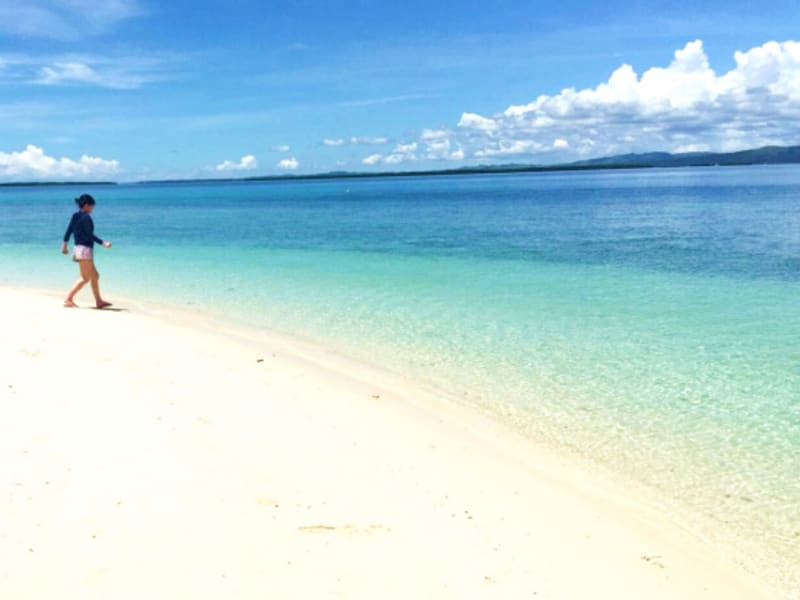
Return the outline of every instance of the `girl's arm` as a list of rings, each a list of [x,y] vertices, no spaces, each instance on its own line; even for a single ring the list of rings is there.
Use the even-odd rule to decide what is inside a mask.
[[[64,243],[68,243],[70,237],[73,233],[78,214],[76,212],[71,218],[63,238]]]
[[[77,214],[74,214],[71,218],[63,238],[62,249],[62,254],[68,254],[68,245],[69,239],[73,232],[75,226]]]
[[[89,231],[91,234],[95,243],[99,244],[105,248],[111,248],[111,242],[105,241],[100,238],[94,234],[94,226],[93,222],[90,218],[88,219],[89,225]]]
[[[95,243],[105,246],[105,242],[94,233],[94,225],[93,221],[90,216],[87,220],[88,233],[90,233]]]
[[[92,234],[92,238],[95,244],[100,244],[104,248],[111,248],[111,242],[105,242],[94,234],[94,222],[91,217],[86,219],[88,225],[89,231],[87,232]]]

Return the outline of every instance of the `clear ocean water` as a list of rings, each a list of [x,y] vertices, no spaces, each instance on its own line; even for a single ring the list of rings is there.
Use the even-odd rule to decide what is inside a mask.
[[[777,582],[800,585],[800,227],[800,166],[754,167],[255,183],[109,186],[90,190],[100,201],[94,217],[98,233],[116,243],[111,251],[96,251],[107,297],[120,294],[182,306],[194,306],[236,323],[300,335],[415,378],[490,411],[535,436],[566,446],[655,490],[671,506],[682,506],[719,524],[722,540],[733,540]],[[59,253],[60,237],[73,210],[72,198],[83,190],[56,188],[0,188],[0,283],[66,289],[75,277],[75,266]]]

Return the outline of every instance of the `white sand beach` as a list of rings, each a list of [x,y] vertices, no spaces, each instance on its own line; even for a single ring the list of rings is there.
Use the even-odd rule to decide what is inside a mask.
[[[0,596],[4,599],[114,599],[398,598],[681,599],[749,599],[777,597],[765,585],[727,560],[724,552],[675,524],[656,506],[635,499],[626,489],[473,411],[415,388],[412,384],[314,347],[267,334],[249,338],[186,315],[146,314],[134,306],[125,312],[63,309],[57,296],[0,288]]]

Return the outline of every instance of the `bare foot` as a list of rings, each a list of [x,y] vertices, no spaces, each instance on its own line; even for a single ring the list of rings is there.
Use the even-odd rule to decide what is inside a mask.
[[[64,303],[64,307],[71,308],[78,308],[78,306],[74,301],[70,300],[65,300]]]
[[[104,301],[101,301],[96,304],[96,309],[101,309],[112,306],[112,303]]]

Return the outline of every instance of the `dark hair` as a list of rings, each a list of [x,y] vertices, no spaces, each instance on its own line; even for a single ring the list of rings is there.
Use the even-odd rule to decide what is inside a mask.
[[[84,194],[79,197],[75,199],[75,203],[77,204],[79,208],[83,208],[84,206],[89,205],[94,206],[96,203],[95,199],[91,195],[87,194]]]

